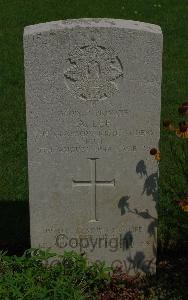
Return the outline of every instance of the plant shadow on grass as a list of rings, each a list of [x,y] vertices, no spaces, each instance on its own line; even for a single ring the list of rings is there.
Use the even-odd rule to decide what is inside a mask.
[[[26,201],[8,201],[0,200],[0,250],[7,251],[7,255],[17,255],[19,256],[23,254],[26,249],[30,248],[30,238],[29,215],[29,203]]]

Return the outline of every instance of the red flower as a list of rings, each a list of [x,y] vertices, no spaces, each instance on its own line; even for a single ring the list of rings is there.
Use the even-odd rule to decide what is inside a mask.
[[[180,122],[179,125],[180,132],[186,132],[188,128],[188,124],[184,121],[182,122]]]
[[[188,198],[181,200],[177,200],[176,203],[186,212],[188,212]]]
[[[165,119],[164,121],[163,119],[163,125],[164,129],[172,130],[173,132],[174,128],[172,125],[170,120],[169,119]]]
[[[187,113],[188,113],[188,102],[184,102],[184,104],[183,102],[179,108],[178,107],[178,112],[183,115]]]
[[[155,158],[155,160],[160,161],[160,151],[156,150],[158,149],[153,148],[150,150],[150,154],[154,156]]]

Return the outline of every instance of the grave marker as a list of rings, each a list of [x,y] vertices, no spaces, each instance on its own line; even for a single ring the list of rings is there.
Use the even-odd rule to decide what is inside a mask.
[[[162,66],[162,35],[160,26],[132,21],[108,19],[82,19],[51,22],[25,27],[24,37],[25,79],[28,151],[31,247],[49,248],[59,253],[69,250],[74,250],[80,253],[85,252],[91,262],[100,260],[113,267],[121,265],[128,273],[143,272],[155,272],[156,250],[156,228],[157,220],[156,203],[158,196],[157,183],[158,164],[148,153],[152,147],[158,148],[160,133],[161,82]]]

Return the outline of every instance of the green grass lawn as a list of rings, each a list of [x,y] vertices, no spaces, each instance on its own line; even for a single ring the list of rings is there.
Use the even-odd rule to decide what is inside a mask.
[[[0,0],[0,210],[1,214],[0,231],[0,239],[9,238],[13,241],[16,237],[20,242],[29,230],[29,217],[26,212],[28,201],[27,155],[24,83],[23,38],[23,31],[25,26],[49,21],[73,18],[103,18],[116,18],[141,21],[161,25],[164,37],[163,68],[162,103],[161,121],[165,118],[172,119],[176,127],[181,119],[177,112],[178,106],[183,102],[188,101],[188,0],[60,0]],[[177,218],[181,224],[181,213],[173,207],[168,208],[171,204],[170,195],[166,200],[166,191],[172,193],[173,197],[183,192],[188,195],[188,175],[184,176],[182,169],[175,162],[174,155],[170,153],[171,142],[179,150],[182,143],[188,147],[188,142],[161,130],[160,148],[161,152],[160,173],[160,186],[162,209],[162,225],[164,236],[168,236],[171,229],[171,236],[181,233],[185,234],[188,226],[184,224],[177,229]],[[21,202],[15,208],[11,206],[11,201]],[[186,157],[182,156],[180,151],[180,156],[184,158],[183,165],[187,162]],[[19,218],[19,213],[24,214],[24,218]]]
[[[71,18],[96,17],[119,18],[131,20],[136,20],[161,25],[164,37],[163,74],[162,97],[162,112],[161,119],[165,118],[169,118],[173,120],[178,124],[179,118],[177,114],[177,109],[180,103],[188,100],[188,18],[188,0],[92,0],[36,0],[0,0],[0,200],[8,201],[17,200],[28,200],[27,156],[26,145],[26,127],[25,112],[24,79],[23,46],[22,39],[24,26],[33,24],[55,20]],[[172,166],[171,162],[172,158],[168,154],[168,144],[165,133],[161,133],[161,145],[162,159],[160,169],[160,182],[168,182],[169,176],[174,174],[176,166]],[[171,165],[170,173],[165,171]]]
[[[25,104],[24,87],[23,34],[24,27],[33,24],[64,19],[83,18],[115,18],[141,21],[161,25],[164,37],[163,68],[162,101],[161,124],[164,118],[171,119],[176,126],[182,119],[177,113],[178,106],[183,102],[188,102],[188,0],[57,0],[0,0],[0,249],[7,248],[6,242],[9,241],[9,254],[22,253],[24,249],[29,247],[28,183],[27,170],[27,156]],[[188,148],[188,140],[183,140],[161,129],[160,152],[161,150],[160,177],[159,230],[159,238],[160,250],[157,254],[164,255],[161,251],[170,247],[174,249],[175,244],[181,251],[183,243],[187,241],[188,223],[188,215],[173,203],[173,197],[177,197],[181,193],[188,194],[188,151],[182,155],[181,146]],[[180,269],[177,275],[173,275],[173,282],[170,274],[175,274],[177,268],[175,264],[174,268],[161,273],[159,267],[159,283],[155,283],[153,288],[158,292],[158,284],[166,294],[171,293],[171,286],[167,287],[170,281],[179,296],[173,298],[172,294],[168,297],[159,299],[187,299],[186,276],[187,268],[182,274]],[[5,286],[12,281],[11,265],[8,276],[0,277]],[[175,155],[170,152],[171,143],[177,151],[182,161],[176,161]],[[32,281],[32,293],[35,288],[34,276],[28,283],[28,293]],[[22,277],[17,276],[18,282],[22,282]],[[12,286],[12,290],[17,292],[17,287]],[[3,287],[1,287],[0,294],[4,295]],[[66,292],[67,287],[63,288],[62,293]],[[150,290],[151,284],[145,288]],[[76,293],[73,286],[71,292]],[[186,296],[181,296],[181,290]],[[182,255],[186,255],[186,249]],[[36,277],[37,283],[40,278]],[[1,267],[0,273],[4,271]],[[23,279],[23,286],[26,284]],[[41,287],[36,293],[40,292]],[[9,297],[8,299],[16,299]]]

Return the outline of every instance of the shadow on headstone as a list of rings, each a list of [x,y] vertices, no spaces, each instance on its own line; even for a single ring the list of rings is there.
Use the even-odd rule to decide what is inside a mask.
[[[144,193],[148,196],[152,195],[153,199],[155,202],[158,200],[158,174],[157,172],[153,173],[148,176],[146,168],[146,164],[145,164],[144,160],[141,160],[137,163],[136,168],[136,172],[138,175],[139,173],[141,177],[144,176],[146,176],[145,182],[143,187],[143,191],[142,194],[144,194]]]
[[[150,260],[146,259],[144,251],[137,251],[133,257],[132,252],[130,248],[132,248],[134,241],[133,235],[131,231],[126,232],[123,237],[123,250],[125,251],[129,250],[128,264],[126,268],[128,272],[132,270],[135,272],[139,272],[141,271],[146,273],[155,271],[155,259],[157,255],[156,238],[157,218],[151,215],[148,209],[146,207],[145,211],[140,211],[136,208],[131,209],[129,201],[131,197],[129,196],[122,196],[118,203],[118,207],[121,211],[121,215],[125,215],[127,213],[131,213],[140,217],[144,219],[149,219],[150,221],[147,230],[150,237],[153,237],[153,244],[151,245],[153,254],[153,258],[149,259]],[[146,165],[144,160],[140,160],[136,166],[136,173],[141,177],[145,177],[143,186],[142,195],[145,194],[148,196],[152,196],[150,201],[154,201],[157,205],[158,195],[158,173],[153,173],[148,176]]]
[[[146,167],[144,160],[140,160],[137,165],[136,168],[136,172],[138,175],[139,173],[142,178],[143,174],[145,176],[147,176],[147,172]]]
[[[153,173],[146,178],[144,185],[142,194],[146,193],[147,197],[148,196],[152,195],[153,199],[153,201],[157,202],[156,201],[158,200],[158,196],[157,185],[158,176],[157,172],[155,173]]]
[[[134,257],[129,257],[128,260],[130,265],[129,266],[129,270],[134,269],[135,272],[143,271],[144,273],[148,273],[152,272],[154,260],[154,258],[146,261],[144,253],[140,251],[137,251]]]
[[[129,230],[123,237],[123,249],[124,251],[130,249],[128,248],[132,247],[133,241],[133,236],[131,232]]]
[[[0,250],[7,251],[7,255],[22,255],[26,249],[30,248],[30,238],[29,215],[29,203],[26,201],[8,201],[0,200]]]
[[[131,198],[128,196],[125,196],[121,197],[121,198],[118,203],[118,207],[121,211],[121,215],[123,215],[127,212],[129,211],[129,205],[128,200]]]

